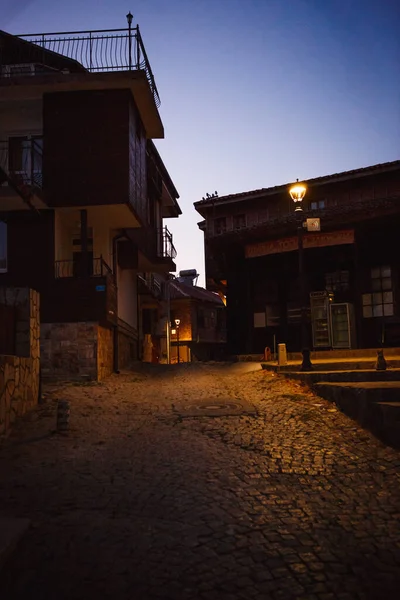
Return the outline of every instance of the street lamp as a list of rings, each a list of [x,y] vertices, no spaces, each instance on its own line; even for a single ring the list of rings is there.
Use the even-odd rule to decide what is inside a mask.
[[[297,183],[290,188],[289,192],[292,199],[295,204],[295,211],[297,218],[298,250],[298,266],[300,285],[301,309],[301,336],[302,358],[301,371],[307,371],[312,369],[312,364],[310,358],[310,352],[308,345],[306,305],[308,304],[304,263],[303,234],[303,213],[302,202],[306,193],[307,189],[305,184],[301,183]]]
[[[180,319],[175,319],[175,322],[177,334],[177,359],[178,365],[180,362],[180,348],[179,331]]]

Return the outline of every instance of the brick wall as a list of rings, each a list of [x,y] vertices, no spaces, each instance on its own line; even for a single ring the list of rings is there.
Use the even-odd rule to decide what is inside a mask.
[[[16,351],[19,355],[0,356],[0,435],[5,434],[17,417],[22,415],[37,404],[39,395],[40,349],[39,345],[40,327],[40,304],[39,295],[36,291],[25,288],[0,288],[0,303],[15,306],[17,319],[16,328]]]

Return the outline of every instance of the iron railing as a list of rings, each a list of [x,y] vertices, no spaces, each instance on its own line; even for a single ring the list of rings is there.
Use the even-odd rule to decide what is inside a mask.
[[[43,161],[42,142],[42,138],[38,137],[29,139],[16,137],[8,140],[0,140],[0,169],[18,186],[27,186],[34,188],[42,189],[43,178],[42,171]]]
[[[112,275],[112,270],[102,257],[91,259],[89,256],[87,261],[85,263],[83,252],[76,260],[60,260],[55,262],[55,278],[82,277],[82,276],[91,277],[104,277],[108,275]]]
[[[156,298],[160,298],[162,293],[162,287],[160,282],[155,277],[153,273],[142,273],[138,274],[139,286],[139,292],[141,289],[145,293],[150,292],[152,296]]]
[[[141,70],[145,71],[156,105],[160,106],[160,100],[154,77],[138,25],[123,29],[28,34],[9,36],[15,40],[19,39],[30,43],[20,45],[7,41],[0,50],[0,70],[2,75],[8,77],[15,75],[28,74],[35,74],[35,70],[27,73],[27,68],[36,67],[36,72],[42,74],[56,71],[81,71],[83,67],[88,72],[107,72],[133,70]],[[19,71],[18,66],[22,67]]]
[[[173,237],[171,233],[165,225],[160,233],[161,233],[161,242],[162,246],[159,250],[158,256],[162,258],[170,258],[173,260],[177,257],[177,252],[173,243]]]

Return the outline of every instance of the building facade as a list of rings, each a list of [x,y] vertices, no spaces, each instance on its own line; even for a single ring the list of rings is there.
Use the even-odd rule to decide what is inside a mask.
[[[141,356],[146,305],[142,291],[152,298],[158,293],[148,282],[167,277],[168,272],[175,270],[174,260],[176,253],[171,235],[163,219],[179,216],[178,194],[152,140],[165,137],[158,109],[159,95],[138,26],[117,32],[88,32],[18,37],[0,31],[0,285],[28,287],[38,291],[41,297],[41,362],[43,375],[53,377],[84,376],[99,379]],[[111,45],[119,44],[121,63],[115,65]]]
[[[309,219],[310,231],[304,231],[304,264],[308,302],[307,311],[309,346],[315,349],[350,348],[373,348],[383,346],[400,346],[400,318],[398,233],[400,229],[400,160],[369,167],[308,180],[301,225]],[[195,208],[204,219],[199,225],[204,235],[207,288],[226,295],[228,348],[231,354],[262,353],[267,346],[273,351],[278,343],[286,343],[289,351],[295,352],[301,350],[301,308],[297,230],[299,223],[289,192],[290,184],[220,197],[210,196],[196,203]],[[319,217],[321,231],[312,231],[312,223]]]

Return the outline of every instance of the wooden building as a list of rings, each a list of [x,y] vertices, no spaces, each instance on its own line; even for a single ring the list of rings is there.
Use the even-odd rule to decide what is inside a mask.
[[[400,230],[400,160],[307,180],[302,220],[320,218],[321,231],[304,231],[304,257],[308,304],[307,315],[310,347],[322,349],[339,348],[374,348],[383,345],[400,346],[399,234]],[[262,353],[265,347],[273,348],[277,343],[286,343],[289,351],[300,351],[300,294],[297,233],[298,221],[289,193],[290,183],[221,197],[214,195],[195,203],[195,207],[204,220],[198,224],[204,235],[207,289],[226,294],[228,348],[231,354]]]
[[[177,200],[179,196],[152,140],[165,137],[158,109],[160,103],[156,85],[138,27],[130,27],[118,33],[103,31],[17,37],[0,31],[0,285],[30,287],[41,293],[41,357],[43,374],[56,377],[83,376],[99,378],[140,357],[147,299],[158,301],[161,284],[152,284],[175,269],[175,247],[163,220],[181,214]],[[135,48],[134,53],[128,55],[128,48]],[[117,55],[120,62],[113,64]]]

